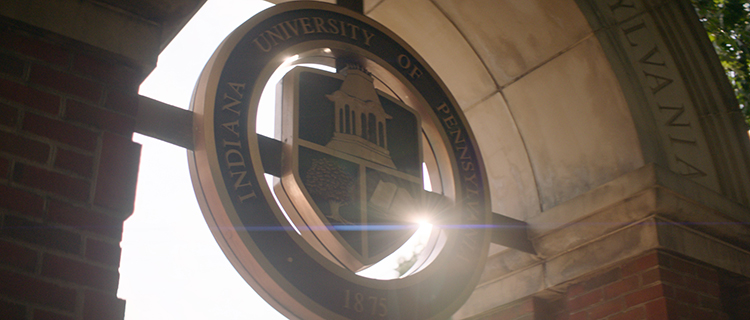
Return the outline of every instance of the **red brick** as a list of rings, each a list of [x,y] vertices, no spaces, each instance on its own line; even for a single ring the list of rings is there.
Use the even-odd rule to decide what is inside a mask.
[[[27,186],[40,189],[61,196],[74,200],[81,201],[86,201],[89,196],[90,185],[87,181],[58,173],[35,167],[16,163],[13,174],[14,181]]]
[[[645,286],[646,285],[660,281],[660,269],[658,268],[654,268],[641,273],[640,278],[641,276],[641,285]]]
[[[19,113],[17,109],[2,103],[0,103],[0,125],[10,127],[14,127],[18,122],[18,115]]]
[[[588,320],[588,312],[586,311],[582,311],[570,315],[567,320]]]
[[[622,277],[628,276],[632,274],[641,272],[646,270],[659,264],[659,260],[658,256],[656,252],[653,252],[646,255],[636,259],[622,266]]]
[[[695,274],[696,265],[690,262],[680,258],[672,256],[664,255],[669,257],[669,268],[677,272],[691,275]]]
[[[0,180],[2,180],[9,179],[10,165],[11,165],[9,160],[4,158],[0,158]],[[0,196],[1,199],[3,197],[1,196]]]
[[[127,138],[125,138],[106,132],[104,134],[97,178],[96,189],[94,197],[94,204],[127,213],[131,213],[133,210],[141,146]]]
[[[582,283],[578,283],[578,284],[571,285],[566,291],[566,295],[568,299],[574,298],[586,292]]]
[[[43,280],[1,269],[0,270],[0,294],[11,298],[61,309],[68,311],[74,311],[76,302],[76,291],[70,288],[63,287]]]
[[[119,266],[121,254],[121,249],[119,245],[92,239],[88,239],[86,242],[85,257],[90,260],[115,267]]]
[[[66,122],[27,113],[23,121],[22,129],[29,132],[82,149],[90,151],[94,151],[96,147],[98,135],[92,131],[72,125]]]
[[[611,284],[604,288],[604,295],[605,299],[610,299],[621,295],[628,292],[635,290],[639,285],[639,281],[638,277],[634,275],[627,278]]]
[[[142,77],[138,71],[126,66],[109,62],[83,54],[74,56],[72,67],[73,71],[90,77],[108,84],[121,88],[129,88],[137,91],[137,89],[142,81]]]
[[[563,297],[558,297],[551,299],[533,298],[533,309],[528,311],[534,315],[535,319],[565,320],[567,320],[569,315],[567,308],[567,300]]]
[[[50,225],[35,222],[25,219],[9,215],[4,218],[4,228],[0,229],[0,234],[21,241],[41,246],[74,254],[78,254],[81,252],[82,242],[81,237],[79,234]]]
[[[641,306],[629,310],[620,314],[614,316],[608,319],[609,320],[641,320],[646,319],[646,316],[645,307]]]
[[[47,144],[20,136],[10,133],[0,131],[0,152],[3,152],[11,154],[33,161],[41,163],[46,163],[49,158],[50,148]]]
[[[68,64],[70,55],[65,49],[57,45],[42,41],[31,36],[25,35],[13,30],[2,29],[0,32],[0,43],[3,43],[4,48],[15,51],[24,55],[53,64],[64,66]]]
[[[722,308],[722,301],[717,298],[700,295],[699,297],[700,301],[700,306],[704,308],[716,310],[721,310]]]
[[[580,296],[576,298],[569,301],[568,304],[569,311],[574,312],[586,308],[602,301],[603,293],[602,295],[602,290],[596,290],[589,293]]]
[[[18,304],[13,303],[0,300],[0,315],[2,315],[2,319],[7,320],[26,320],[26,307]]]
[[[519,313],[524,314],[529,314],[534,312],[535,304],[535,299],[533,298],[529,298],[522,302],[519,306]]]
[[[720,297],[720,289],[719,284],[706,281],[696,279],[692,279],[686,283],[686,286],[692,290],[701,293],[714,297]]]
[[[676,296],[675,289],[672,285],[664,283],[662,283],[662,287],[663,293],[665,297],[675,299]]]
[[[666,301],[667,305],[667,309],[669,313],[670,317],[678,319],[693,319],[692,315],[691,306],[687,304],[681,303],[673,299],[668,298]]]
[[[134,132],[135,124],[134,118],[116,113],[112,111],[91,106],[72,100],[67,101],[65,118],[77,122],[92,126],[98,129],[128,136]]]
[[[42,275],[62,280],[97,289],[106,290],[113,292],[117,290],[119,275],[116,270],[107,269],[67,258],[49,254],[44,254],[42,261]]]
[[[44,199],[40,196],[7,186],[4,185],[0,185],[0,206],[7,209],[33,217],[43,217]]]
[[[37,264],[37,253],[36,251],[11,242],[4,241],[0,241],[0,263],[9,266],[29,272],[34,272]]]
[[[23,77],[25,66],[25,62],[20,59],[7,54],[0,53],[0,74],[4,74],[8,76],[14,77],[19,79]]]
[[[621,299],[616,299],[611,301],[605,302],[589,310],[589,319],[593,320],[598,319],[602,319],[611,315],[619,312],[624,309],[624,301]]]
[[[660,278],[662,282],[675,284],[678,285],[685,285],[687,284],[684,277],[681,275],[672,271],[664,269],[660,269]]]
[[[647,313],[647,319],[652,320],[669,320],[669,313],[667,303],[667,298],[661,298],[650,302],[645,305],[646,315]]]
[[[647,271],[642,274],[642,285],[646,285],[654,282],[659,281],[666,283],[674,284],[679,286],[683,286],[686,284],[685,279],[682,275],[666,269],[659,267],[660,268],[652,269]]]
[[[718,283],[719,279],[717,271],[713,269],[707,267],[701,266],[696,266],[695,271],[695,276],[699,279],[705,280],[705,281]]]
[[[138,95],[136,90],[109,90],[104,107],[108,109],[134,117],[137,115],[138,109]]]
[[[48,216],[50,220],[59,223],[73,227],[80,230],[85,230],[99,234],[118,241],[121,239],[123,227],[123,220],[119,218],[113,217],[100,213],[82,208],[73,206],[56,200],[49,201]]]
[[[699,305],[700,302],[699,295],[693,292],[691,292],[687,290],[679,288],[675,288],[675,298],[679,301],[683,303],[685,303],[693,305]]]
[[[90,177],[93,170],[93,157],[69,150],[62,149],[58,149],[55,157],[54,164],[56,168],[67,170],[85,177]]]
[[[86,291],[85,296],[83,314],[83,320],[122,320],[124,316],[125,301],[117,298],[114,294],[110,295],[107,295],[92,291]]]
[[[7,99],[44,112],[55,115],[59,113],[61,102],[60,97],[49,93],[44,92],[13,82],[4,79],[0,79],[0,97],[3,97]]]
[[[97,102],[101,99],[103,91],[102,85],[98,83],[73,75],[47,67],[38,65],[32,65],[29,80],[31,83],[47,87],[63,93],[70,94],[84,99],[88,101]]]
[[[652,300],[659,298],[664,296],[662,285],[656,285],[650,287],[644,288],[636,292],[629,294],[625,296],[626,306],[630,307]]]
[[[691,306],[689,307],[690,313],[693,319],[719,319],[719,317],[718,313],[710,312],[712,311],[702,309],[695,306]]]
[[[64,315],[56,313],[43,310],[34,310],[33,317],[34,320],[73,320],[74,318]]]

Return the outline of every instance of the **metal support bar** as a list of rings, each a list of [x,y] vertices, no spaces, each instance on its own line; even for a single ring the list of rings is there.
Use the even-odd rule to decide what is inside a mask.
[[[179,108],[144,96],[139,96],[139,110],[136,119],[135,131],[142,134],[165,141],[193,151],[193,135],[192,128],[193,114],[191,111]]]
[[[281,141],[257,134],[261,161],[264,168],[264,172],[277,177],[281,177],[282,171],[281,167],[282,165],[282,147],[283,143]]]
[[[183,109],[143,96],[139,96],[139,110],[136,120],[136,132],[191,150],[193,150],[193,133],[192,128],[193,114],[191,111]],[[258,135],[258,140],[261,159],[264,166],[264,172],[279,177],[281,176],[281,153],[282,142],[262,135]]]
[[[495,213],[493,215],[493,222],[494,228],[492,233],[491,240],[494,243],[525,252],[533,254],[536,254],[533,245],[529,239],[528,234],[528,224],[525,222]]]
[[[360,14],[364,14],[364,7],[363,0],[336,0],[336,4],[339,6],[349,9],[356,12]]]
[[[139,96],[139,111],[136,121],[136,132],[149,136],[192,150],[193,146],[192,123],[193,115],[191,111],[180,108],[142,96]],[[528,227],[527,223],[495,213],[493,219],[491,242],[532,254],[536,254],[532,244],[528,237]],[[280,177],[281,173],[282,141],[258,135],[259,150],[265,173]]]

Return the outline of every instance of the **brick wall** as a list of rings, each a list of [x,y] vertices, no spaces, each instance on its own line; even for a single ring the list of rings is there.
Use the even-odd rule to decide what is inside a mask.
[[[652,252],[585,280],[568,288],[566,293],[568,311],[572,320],[600,319],[617,320],[658,319],[682,319],[686,320],[711,319],[729,319],[722,309],[719,283],[717,270],[690,262],[685,259],[663,252]]]
[[[686,259],[664,252],[654,251],[598,273],[584,277],[560,292],[546,294],[547,298],[531,297],[501,307],[477,319],[488,320],[638,320],[699,320],[746,319],[747,311],[741,307],[741,303],[750,301],[750,281],[740,282],[736,281],[720,281],[720,272],[716,269],[691,262]],[[723,307],[722,302],[733,307],[728,309]],[[722,282],[732,283],[721,286]]]
[[[137,109],[137,88],[142,78],[142,73],[86,46],[21,26],[1,21],[0,26],[0,318],[6,320],[123,319],[124,302],[116,297],[122,223],[132,213],[140,147],[131,141]]]
[[[720,275],[722,299],[726,311],[729,315],[731,319],[750,319],[750,279],[743,276],[725,272]]]

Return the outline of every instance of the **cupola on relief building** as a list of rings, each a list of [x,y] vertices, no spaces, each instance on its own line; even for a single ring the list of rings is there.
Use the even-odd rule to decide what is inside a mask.
[[[389,154],[387,143],[387,135],[385,122],[392,117],[385,113],[375,90],[372,77],[368,75],[366,70],[361,70],[357,68],[350,68],[345,71],[346,77],[340,89],[326,96],[335,103],[335,122],[336,126],[333,138],[327,145],[327,147],[349,153],[364,159],[371,159],[376,162],[389,167],[395,168]]]

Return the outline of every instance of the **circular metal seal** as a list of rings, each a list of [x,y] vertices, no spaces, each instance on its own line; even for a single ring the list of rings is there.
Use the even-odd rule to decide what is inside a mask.
[[[434,71],[404,41],[373,20],[340,7],[318,2],[288,2],[263,11],[243,24],[224,40],[204,69],[193,95],[195,149],[188,154],[194,187],[203,213],[219,245],[241,275],[269,303],[287,317],[305,319],[448,319],[466,300],[473,291],[483,270],[489,244],[491,213],[487,179],[475,139],[458,105]],[[364,74],[380,80],[400,101],[393,102],[407,107],[419,119],[420,147],[412,152],[423,154],[436,190],[419,199],[439,199],[441,215],[433,215],[434,234],[440,234],[409,275],[392,280],[377,280],[359,276],[354,272],[371,261],[347,262],[341,257],[358,256],[357,252],[338,255],[331,236],[326,241],[308,225],[292,225],[274,198],[274,191],[266,184],[256,129],[256,119],[260,96],[271,75],[295,54],[302,61],[334,61],[335,56],[356,56]],[[288,158],[306,156],[293,150],[295,134],[282,139],[284,173],[280,181],[290,178],[298,162]],[[369,166],[398,175],[398,163],[383,151],[378,164]],[[289,209],[311,199],[303,186],[282,196],[294,203]],[[384,134],[370,139],[374,150],[386,149]],[[381,121],[391,121],[391,116],[381,112]],[[388,144],[398,145],[392,137]],[[366,222],[358,226],[367,229]]]

